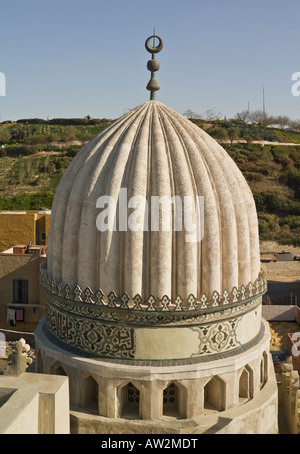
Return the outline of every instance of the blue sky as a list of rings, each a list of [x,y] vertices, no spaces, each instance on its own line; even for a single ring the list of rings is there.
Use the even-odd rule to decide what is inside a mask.
[[[15,0],[11,2],[0,0],[0,71],[6,75],[6,96],[0,96],[0,120],[25,118],[82,117],[88,114],[94,117],[118,118],[128,110],[148,100],[149,94],[145,88],[151,75],[146,68],[147,60],[152,57],[146,52],[144,44],[147,37],[151,35],[154,27],[164,42],[164,48],[158,57],[161,67],[156,77],[161,87],[156,98],[181,114],[189,108],[198,114],[211,109],[229,117],[247,108],[249,101],[251,110],[262,109],[262,87],[265,86],[266,110],[273,115],[285,114],[295,119],[300,118],[300,97],[293,97],[291,93],[292,82],[291,77],[294,72],[300,72],[300,56],[299,52],[300,34],[299,18],[300,8],[299,0],[180,0],[50,0]]]

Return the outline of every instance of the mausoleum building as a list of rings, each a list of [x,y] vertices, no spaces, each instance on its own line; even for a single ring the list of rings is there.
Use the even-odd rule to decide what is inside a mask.
[[[148,66],[151,72],[151,79],[147,87],[151,93],[151,99],[127,113],[87,143],[73,160],[63,176],[57,189],[52,209],[47,258],[41,267],[41,284],[46,296],[46,317],[42,319],[35,333],[38,372],[69,376],[71,411],[73,432],[85,433],[277,433],[277,389],[273,365],[269,350],[270,335],[268,323],[261,317],[262,297],[268,287],[266,277],[260,267],[260,258],[257,214],[252,194],[241,172],[227,153],[214,139],[189,120],[155,99],[155,92],[159,87],[154,75],[159,66],[155,56],[162,46],[161,38],[156,37],[159,46],[150,46],[148,39],[145,47],[153,54]]]

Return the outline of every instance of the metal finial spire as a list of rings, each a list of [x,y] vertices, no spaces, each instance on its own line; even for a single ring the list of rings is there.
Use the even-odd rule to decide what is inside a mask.
[[[156,91],[160,89],[159,85],[155,78],[155,72],[159,70],[160,66],[159,61],[155,59],[155,54],[160,52],[163,47],[163,42],[161,38],[155,34],[155,28],[154,30],[154,34],[147,39],[145,43],[146,50],[150,53],[152,53],[152,60],[147,61],[147,68],[151,73],[151,78],[146,87],[150,92],[150,100],[156,99]],[[158,44],[159,45],[155,46],[155,41],[156,37],[158,40]],[[150,41],[153,37],[153,46],[150,45]]]

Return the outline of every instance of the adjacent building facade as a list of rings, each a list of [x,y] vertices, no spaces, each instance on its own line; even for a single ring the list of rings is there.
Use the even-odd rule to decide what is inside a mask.
[[[38,211],[0,211],[0,251],[6,250],[16,245],[23,244],[30,244],[48,245],[48,235],[51,211],[47,210],[40,210]]]
[[[44,315],[45,311],[44,295],[41,291],[39,283],[40,266],[46,257],[46,247],[41,245],[37,246],[20,244],[0,253],[0,330],[7,330],[26,331],[33,332],[35,329],[40,319]]]

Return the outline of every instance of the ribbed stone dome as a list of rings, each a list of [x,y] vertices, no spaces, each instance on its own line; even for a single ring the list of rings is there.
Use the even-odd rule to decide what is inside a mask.
[[[151,99],[123,116],[85,145],[66,170],[57,189],[52,209],[47,262],[43,261],[40,271],[40,283],[46,299],[45,314],[35,332],[37,367],[45,373],[58,373],[62,370],[69,377],[71,404],[76,410],[74,418],[83,431],[87,413],[94,433],[109,433],[115,426],[117,431],[164,433],[183,433],[189,427],[195,433],[275,433],[277,400],[277,389],[272,360],[269,353],[270,337],[268,324],[262,317],[262,299],[267,289],[266,275],[260,272],[260,261],[257,214],[251,192],[242,174],[224,149],[204,131],[157,100]],[[205,233],[191,242],[190,220],[181,230],[179,220],[186,219],[186,199],[195,206],[199,196],[204,198],[203,220]],[[161,210],[165,222],[157,228],[157,211],[151,210],[154,197],[180,201],[174,210]],[[99,221],[105,212],[104,200],[117,202],[107,231]],[[152,99],[156,85],[151,70],[150,90]]]
[[[239,288],[257,280],[260,270],[258,225],[255,205],[252,194],[241,172],[223,148],[205,132],[184,117],[158,101],[149,101],[130,111],[86,144],[74,159],[63,176],[56,192],[52,210],[49,240],[48,275],[56,281],[85,289],[89,287],[95,293],[99,288],[106,294],[112,291],[119,295],[126,293],[131,297],[139,293],[144,299],[152,295],[156,298],[161,298],[165,295],[172,299],[179,295],[184,299],[193,294],[198,300],[204,292],[209,296],[214,292],[222,293],[225,289],[229,292],[235,287]],[[95,221],[100,211],[96,206],[99,196],[111,196],[117,201],[121,188],[126,188],[128,197],[143,196],[148,200],[153,196],[204,196],[204,235],[201,242],[185,242],[184,232],[176,231],[172,228],[168,231],[118,231],[99,232]],[[117,209],[116,216],[117,226],[119,221]]]

